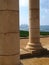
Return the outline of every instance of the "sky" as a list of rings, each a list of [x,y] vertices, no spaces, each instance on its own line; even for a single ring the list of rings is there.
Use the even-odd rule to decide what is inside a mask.
[[[49,25],[49,0],[40,0],[40,25]],[[29,0],[19,0],[19,4],[20,14],[20,25],[23,24],[29,24],[29,17],[27,16],[29,16],[28,12],[29,14],[29,6],[28,8],[29,4]]]

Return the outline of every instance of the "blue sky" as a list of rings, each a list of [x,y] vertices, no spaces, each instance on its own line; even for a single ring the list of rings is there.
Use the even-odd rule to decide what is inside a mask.
[[[40,25],[49,25],[49,0],[40,0]],[[20,9],[19,7],[20,11],[20,25],[23,24],[29,24],[28,21],[29,21],[28,12],[29,14],[28,10],[29,0],[19,0]]]

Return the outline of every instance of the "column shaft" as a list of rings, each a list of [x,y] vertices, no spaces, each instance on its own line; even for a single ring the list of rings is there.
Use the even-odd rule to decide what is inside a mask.
[[[20,48],[20,46],[19,42],[20,44],[19,37],[19,0],[0,0],[0,65],[19,65],[20,63],[20,50],[19,52]]]
[[[39,16],[40,18],[39,14],[40,16],[39,11],[39,0],[29,0],[29,42],[26,47],[26,49],[27,49],[33,52],[43,49],[40,42],[40,23],[39,20],[40,22],[39,18],[40,20]]]

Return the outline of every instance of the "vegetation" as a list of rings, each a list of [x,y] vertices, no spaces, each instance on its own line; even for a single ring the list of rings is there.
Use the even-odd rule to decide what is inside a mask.
[[[40,35],[49,35],[49,32],[40,32]]]
[[[27,31],[20,31],[20,37],[28,37],[29,36],[29,32]],[[45,35],[43,36],[48,35],[49,35],[49,32],[40,32],[40,35]]]
[[[20,31],[20,37],[28,37],[29,36],[29,32],[27,31]]]

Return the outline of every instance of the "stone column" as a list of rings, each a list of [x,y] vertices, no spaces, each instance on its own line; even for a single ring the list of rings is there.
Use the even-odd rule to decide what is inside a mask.
[[[19,0],[0,0],[0,65],[19,65],[20,63],[20,50],[19,52],[20,48],[19,46],[20,46],[19,42],[20,44],[19,39]]]
[[[40,20],[39,16],[40,18],[39,14],[40,16],[39,11],[39,0],[29,0],[29,42],[26,47],[26,49],[34,53],[38,53],[35,51],[38,51],[43,50],[43,49],[40,42],[40,23],[39,25],[40,21],[39,18]]]

